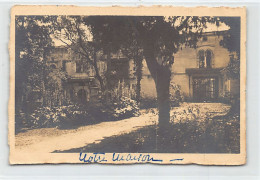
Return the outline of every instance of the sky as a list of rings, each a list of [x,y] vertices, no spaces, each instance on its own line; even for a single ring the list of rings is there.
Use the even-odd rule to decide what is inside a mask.
[[[220,25],[218,27],[214,24],[207,23],[207,28],[204,29],[204,32],[208,32],[221,31],[229,30],[230,27],[228,26],[224,23],[220,23]]]

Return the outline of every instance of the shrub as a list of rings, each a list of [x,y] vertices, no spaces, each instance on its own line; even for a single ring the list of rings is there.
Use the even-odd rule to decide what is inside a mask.
[[[101,103],[102,102],[99,106],[99,109],[103,112],[99,112],[103,115],[105,114],[105,117],[110,120],[117,120],[131,117],[140,115],[139,114],[139,105],[135,99],[134,101],[135,95],[135,94],[134,90],[130,88],[130,86],[126,83],[124,81],[118,81],[117,86],[111,89],[106,91],[101,99]]]
[[[181,92],[181,87],[178,85],[172,82],[171,81],[170,88],[170,95],[171,107],[177,107],[179,106],[182,101],[183,103],[184,98]]]
[[[137,101],[133,100],[133,92],[129,90],[129,86],[124,82],[119,82],[117,87],[111,90],[109,90],[105,93],[100,95],[100,99],[96,102],[91,104],[91,103],[85,105],[81,104],[77,104],[64,106],[60,106],[44,107],[36,109],[30,116],[28,126],[30,128],[52,127],[71,128],[81,125],[93,124],[105,121],[110,121],[123,119],[139,115],[139,107]]]
[[[93,124],[105,121],[111,121],[123,119],[139,115],[139,109],[138,105],[136,101],[126,97],[122,97],[118,100],[113,102],[97,103],[93,105],[72,105],[53,107],[44,107],[36,109],[30,116],[29,114],[29,119],[27,124],[27,128],[48,128],[52,127],[65,128],[74,128],[78,126],[84,125]]]
[[[76,125],[82,124],[86,120],[92,121],[93,120],[90,115],[86,110],[86,106],[72,105],[66,105],[68,106],[48,107],[44,107],[36,109],[30,116],[28,126],[32,128],[56,127],[72,127]]]
[[[110,121],[123,119],[131,117],[138,116],[139,114],[139,107],[137,102],[127,97],[122,97],[118,99],[111,101],[106,101],[104,102],[91,107],[91,111],[90,111],[92,116],[102,121]]]
[[[138,116],[139,114],[139,107],[136,101],[131,99],[127,97],[121,97],[119,101],[114,103],[113,104],[114,111],[113,116],[117,119],[121,119],[128,118],[134,116]]]

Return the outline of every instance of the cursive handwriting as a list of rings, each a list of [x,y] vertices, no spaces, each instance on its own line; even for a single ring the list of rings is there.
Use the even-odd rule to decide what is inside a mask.
[[[156,159],[151,156],[152,155],[146,154],[142,154],[136,155],[130,154],[130,153],[126,155],[126,156],[119,153],[113,153],[112,160],[113,161],[131,161],[144,162],[157,161],[161,162],[164,161],[160,159]]]
[[[93,153],[93,155],[91,155],[87,156],[87,152],[86,154],[85,152],[83,156],[82,153],[80,153],[79,158],[80,161],[92,163],[106,162],[107,160],[105,158],[105,153]]]
[[[163,160],[154,158],[152,155],[148,154],[141,154],[143,153],[138,154],[134,154],[128,153],[129,154],[113,153],[112,156],[106,156],[106,153],[80,153],[79,155],[79,159],[81,162],[90,163],[95,163],[106,162],[109,160],[105,159],[109,157],[111,158],[111,161],[116,162],[130,161],[135,162],[163,162]],[[185,158],[181,158],[177,159],[171,159],[170,162],[175,161],[181,161]]]

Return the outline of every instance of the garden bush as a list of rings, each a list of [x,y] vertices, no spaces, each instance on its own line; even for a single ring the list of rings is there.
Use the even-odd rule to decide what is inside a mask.
[[[183,103],[184,98],[181,91],[181,87],[178,85],[172,82],[171,81],[170,88],[170,97],[171,107],[177,107],[179,106],[182,101]]]
[[[58,127],[62,128],[67,127],[73,127],[87,122],[89,123],[93,122],[93,119],[90,114],[86,111],[87,107],[82,105],[80,106],[76,104],[75,105],[71,105],[54,107],[42,107],[37,109],[30,115],[28,125],[31,128],[39,128],[54,127]]]
[[[126,97],[122,97],[118,100],[113,102],[102,102],[94,104],[90,104],[86,105],[78,104],[62,106],[54,107],[42,107],[35,110],[28,118],[27,124],[27,128],[48,128],[52,127],[65,128],[74,128],[78,126],[93,124],[99,123],[105,121],[111,121],[123,119],[139,115],[139,109],[138,105],[136,101]]]
[[[122,97],[118,99],[114,99],[113,101],[107,101],[97,104],[96,105],[91,107],[91,114],[96,118],[102,121],[110,121],[124,119],[131,117],[138,116],[139,114],[139,108],[138,103],[130,98],[126,97]]]
[[[113,116],[117,119],[123,119],[128,118],[134,116],[136,116],[140,115],[139,112],[139,107],[136,101],[131,99],[127,97],[121,97],[119,101],[114,103],[114,108],[113,106],[114,111]]]

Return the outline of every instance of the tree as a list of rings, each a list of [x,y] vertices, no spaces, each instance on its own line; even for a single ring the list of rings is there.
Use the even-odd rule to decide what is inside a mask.
[[[230,27],[226,34],[224,35],[223,39],[220,43],[220,45],[228,49],[228,51],[232,54],[230,57],[230,61],[228,65],[225,69],[225,73],[226,72],[228,77],[234,80],[238,80],[239,88],[240,86],[240,81],[239,83],[240,75],[240,38],[241,30],[240,26],[241,24],[240,17],[220,17],[220,22],[223,22]],[[231,108],[228,113],[227,116],[236,114],[237,115],[241,114],[240,113],[240,94],[236,95],[231,103]]]
[[[230,27],[226,34],[224,35],[223,39],[220,43],[220,45],[226,48],[227,48],[230,53],[235,53],[234,56],[231,56],[229,65],[227,66],[226,70],[229,77],[233,79],[239,79],[240,77],[240,30],[240,17],[220,17],[220,22],[223,22]]]
[[[46,16],[16,16],[15,23],[15,113],[16,131],[23,127],[27,123],[26,120],[28,120],[29,113],[33,111],[36,106],[35,102],[43,97],[44,101],[45,90],[45,86],[46,78],[48,77],[49,69],[45,61],[45,57],[48,53],[53,45],[50,36],[51,30],[50,25],[45,23],[49,22],[52,17]]]
[[[16,95],[16,110],[19,110],[24,107],[23,103],[27,93],[28,93],[28,88],[32,89],[36,89],[42,91],[42,84],[47,74],[47,66],[44,58],[50,50],[52,46],[52,40],[50,37],[51,30],[49,26],[43,24],[49,22],[52,17],[46,16],[16,16],[16,22],[15,26],[16,30],[15,37],[15,53],[16,69],[15,67],[16,81],[15,87]]]
[[[206,26],[206,22],[213,22],[215,18],[205,17],[183,17],[179,16],[171,17],[154,16],[150,17],[138,16],[140,17],[120,16],[90,16],[83,19],[86,26],[90,27],[91,32],[93,36],[93,41],[97,42],[102,45],[103,52],[116,52],[122,48],[125,52],[135,52],[136,49],[139,53],[139,57],[144,57],[152,77],[155,83],[156,87],[158,105],[159,115],[159,127],[164,129],[168,126],[170,118],[170,110],[169,89],[171,77],[171,66],[174,62],[174,55],[183,45],[195,48],[198,38],[201,37],[202,31]]]
[[[100,44],[92,40],[92,37],[88,30],[88,28],[83,24],[81,16],[61,16],[56,20],[52,21],[53,29],[54,33],[54,37],[62,42],[76,54],[80,54],[82,57],[82,62],[88,64],[92,67],[95,72],[95,76],[96,78],[99,82],[102,93],[103,92],[105,91],[105,80],[100,73],[100,71],[98,67],[98,63],[97,54],[101,51]]]
[[[114,47],[105,45],[104,46],[103,41],[98,40],[99,35],[89,29],[89,24],[85,22],[85,17],[77,16],[62,16],[56,20],[52,22],[55,36],[55,38],[59,40],[64,43],[67,47],[72,49],[76,54],[81,54],[83,58],[82,59],[83,63],[88,63],[94,69],[96,78],[99,82],[102,92],[106,91],[111,86],[107,80],[111,74],[110,73],[109,68],[105,75],[106,76],[102,76],[98,67],[97,62],[98,64],[97,53],[100,52],[107,56],[107,63],[109,67],[111,53],[117,53],[118,49]],[[139,46],[132,46],[132,48],[121,48],[125,56],[130,59],[134,59],[134,62],[136,67],[137,85],[136,95],[136,99],[139,103],[140,97],[141,86],[140,82],[142,77],[142,62],[143,56],[139,49],[136,48]]]

